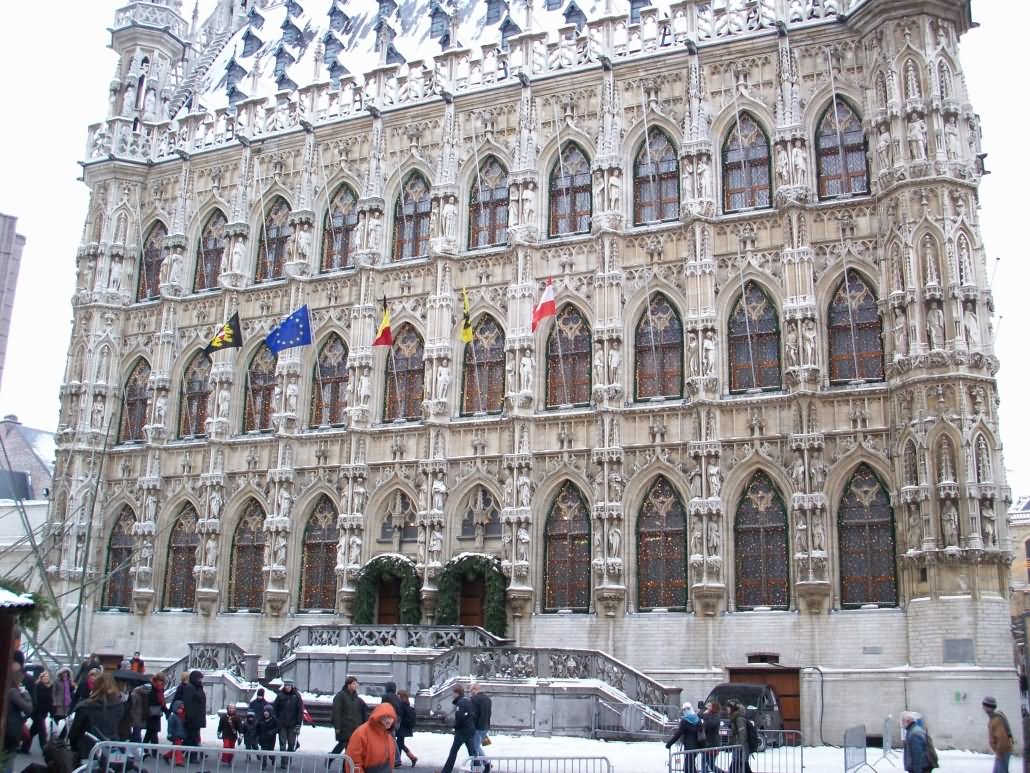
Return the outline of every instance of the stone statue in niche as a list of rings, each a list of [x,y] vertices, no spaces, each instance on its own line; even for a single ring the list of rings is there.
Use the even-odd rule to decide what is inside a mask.
[[[278,502],[279,506],[277,514],[279,518],[289,518],[293,501],[291,494],[286,488],[282,488],[279,493]]]
[[[122,280],[122,264],[121,259],[116,258],[112,258],[110,264],[110,271],[108,288],[116,292],[121,290]]]
[[[709,498],[715,498],[719,497],[721,493],[722,475],[718,464],[710,463],[707,469],[707,473],[709,488]]]
[[[612,525],[608,531],[608,558],[616,558],[620,556],[621,542],[621,532],[617,526]]]
[[[615,168],[611,170],[608,180],[608,210],[617,212],[620,208],[621,202],[621,170]]]
[[[825,484],[827,473],[827,467],[817,455],[810,464],[811,469],[812,491],[819,492],[823,490]]]
[[[444,401],[448,399],[449,387],[451,379],[449,366],[446,360],[441,362],[437,369],[436,390],[435,398],[440,401]]]
[[[691,538],[691,548],[690,546],[691,555],[702,555],[704,547],[703,522],[699,522],[694,528]]]
[[[281,567],[286,565],[287,549],[287,542],[285,534],[281,532],[277,532],[273,538],[273,556],[274,564]]]
[[[209,497],[209,518],[218,518],[220,515],[222,504],[222,497],[218,489],[213,488]]]
[[[702,348],[703,376],[711,376],[715,374],[716,360],[716,342],[714,333],[711,329],[705,332]]]
[[[609,349],[608,361],[609,367],[609,384],[620,384],[621,353],[617,343],[611,342]]]
[[[155,398],[154,419],[154,424],[164,426],[168,400],[166,394],[162,393]]]
[[[988,500],[984,500],[981,504],[981,527],[984,546],[988,548],[996,547],[996,518],[992,503]]]
[[[800,364],[799,359],[799,343],[797,325],[793,322],[789,322],[786,327],[785,342],[785,349],[788,367],[796,367]]]
[[[812,528],[811,530],[813,551],[823,552],[825,549],[825,528],[823,522],[823,516],[817,512],[812,519]]]
[[[960,154],[960,144],[959,129],[956,117],[952,116],[947,121],[944,128],[945,144],[948,159],[954,161],[959,160]]]
[[[817,329],[814,319],[805,319],[801,324],[802,348],[804,365],[813,367],[816,363],[817,337]]]
[[[700,190],[700,198],[705,199],[712,199],[712,187],[711,172],[708,165],[702,156],[697,162],[697,177]]]
[[[776,145],[776,159],[777,181],[780,186],[786,186],[790,184],[790,164],[787,152],[782,145]]]
[[[879,166],[881,170],[889,169],[892,165],[891,153],[892,145],[892,139],[889,126],[886,122],[880,125],[877,143],[877,157]]]
[[[535,218],[535,192],[531,183],[526,183],[523,187],[522,193],[523,213],[523,224],[529,226],[533,225]]]
[[[945,324],[943,312],[939,305],[935,300],[931,305],[927,313],[927,323],[928,345],[931,350],[943,349],[945,338]]]
[[[356,533],[352,533],[348,541],[348,561],[351,566],[360,565],[360,558],[362,543],[361,537]]]
[[[533,362],[532,356],[529,350],[525,350],[521,358],[519,367],[520,375],[520,392],[526,394],[532,394]]]
[[[147,522],[154,523],[156,522],[157,510],[158,505],[156,496],[152,495],[148,495],[146,500],[145,509],[145,519]]]
[[[721,555],[720,549],[721,545],[721,540],[720,527],[718,521],[714,519],[708,522],[707,545],[708,555],[711,557]]]
[[[796,513],[794,534],[795,542],[795,554],[807,554],[809,550],[807,533],[808,531],[803,512],[800,511]]]
[[[347,546],[346,541],[340,541],[337,546],[336,557],[336,567],[342,567],[346,566],[347,552]]]
[[[966,307],[963,317],[963,324],[966,341],[969,348],[978,348],[981,344],[981,336],[977,316],[972,305]]]
[[[517,479],[517,486],[519,497],[519,503],[521,507],[529,507],[531,503],[532,489],[532,485],[528,477],[522,472]]]
[[[354,487],[352,497],[352,512],[360,514],[364,512],[364,507],[366,495],[366,490],[362,484],[358,483]]]
[[[428,545],[428,558],[430,563],[439,563],[443,547],[443,536],[439,526],[434,525],[430,533]]]
[[[805,149],[802,144],[800,139],[794,139],[793,146],[791,152],[792,165],[795,178],[795,184],[799,186],[807,186],[807,154]]]
[[[528,562],[528,555],[530,540],[530,536],[528,531],[524,525],[520,525],[517,531],[516,538],[516,560],[520,562]]]
[[[951,499],[943,501],[941,518],[942,528],[942,536],[946,547],[958,546],[959,540],[959,517],[956,505]]]
[[[927,130],[925,120],[914,112],[910,114],[908,121],[907,138],[909,146],[909,152],[911,160],[916,161],[927,161]]]
[[[371,397],[371,392],[370,377],[367,373],[363,373],[359,379],[359,387],[358,387],[360,403],[361,407],[368,407]]]
[[[206,541],[205,548],[205,565],[209,567],[217,566],[218,552],[218,546],[216,537],[213,535],[209,535]]]
[[[296,382],[291,381],[286,387],[286,411],[293,414],[297,413],[298,406],[299,388]]]
[[[919,549],[921,541],[921,515],[917,505],[908,505],[908,543],[911,548]]]
[[[457,217],[457,209],[454,196],[449,196],[443,206],[442,213],[442,235],[448,239],[456,239]]]
[[[595,347],[595,352],[593,360],[593,377],[595,386],[602,386],[606,385],[605,355],[604,354],[603,345],[599,344]]]
[[[794,455],[794,460],[790,469],[790,476],[796,490],[802,493],[806,493],[807,485],[807,472],[805,463],[801,450],[795,450]]]
[[[312,237],[311,226],[304,224],[296,233],[296,238],[295,242],[296,250],[296,260],[306,262],[309,258],[311,254]]]
[[[698,338],[695,333],[691,332],[687,334],[687,355],[686,359],[687,367],[686,373],[688,378],[696,376],[700,374],[699,367],[700,362],[699,357],[699,351]]]
[[[441,513],[443,510],[448,491],[442,475],[437,477],[432,486],[432,493],[433,509]]]
[[[382,232],[382,226],[380,216],[378,212],[373,212],[370,216],[368,224],[368,247],[371,251],[380,249]]]
[[[908,353],[908,323],[905,312],[902,308],[895,308],[894,313],[894,320],[893,331],[895,356],[906,356]]]
[[[242,267],[245,260],[246,245],[245,244],[245,237],[241,235],[234,241],[232,249],[228,268],[230,273],[238,274],[242,272]]]
[[[222,386],[219,390],[217,400],[217,418],[227,419],[229,415],[231,395],[227,386]]]

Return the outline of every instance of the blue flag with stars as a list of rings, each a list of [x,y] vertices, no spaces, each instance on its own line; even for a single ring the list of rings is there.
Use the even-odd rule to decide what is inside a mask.
[[[312,336],[308,306],[305,304],[271,330],[265,339],[265,343],[274,354],[284,349],[308,345],[312,344]]]

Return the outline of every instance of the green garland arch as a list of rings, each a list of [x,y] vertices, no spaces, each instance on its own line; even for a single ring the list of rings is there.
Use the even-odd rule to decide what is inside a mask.
[[[399,556],[387,555],[374,558],[362,568],[356,583],[353,620],[355,624],[370,625],[374,623],[374,616],[380,580],[399,578],[401,582],[400,587],[400,619],[402,624],[419,624],[421,620],[421,601],[420,596],[421,582],[411,561]]]
[[[504,637],[506,633],[507,617],[505,599],[506,579],[496,558],[478,554],[468,554],[448,563],[443,569],[438,580],[438,594],[436,612],[436,622],[441,625],[456,625],[459,619],[459,598],[462,578],[470,574],[483,576],[485,581],[484,622],[485,629],[500,637]]]

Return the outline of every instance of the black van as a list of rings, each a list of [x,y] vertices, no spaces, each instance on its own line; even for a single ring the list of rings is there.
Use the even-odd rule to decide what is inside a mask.
[[[767,744],[778,745],[782,742],[782,736],[778,733],[767,734],[762,731],[782,731],[784,727],[781,711],[774,689],[770,685],[739,683],[722,683],[713,688],[705,702],[717,701],[723,710],[720,720],[720,739],[723,744],[728,743],[729,731],[729,717],[727,705],[730,701],[737,701],[744,707],[747,718],[753,720],[759,732],[760,747],[754,751],[759,752],[764,751]]]

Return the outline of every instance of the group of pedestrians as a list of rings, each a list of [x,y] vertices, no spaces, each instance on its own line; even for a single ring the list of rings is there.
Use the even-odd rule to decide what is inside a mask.
[[[756,751],[750,747],[748,732],[748,720],[745,709],[739,702],[731,700],[727,703],[729,732],[724,742],[720,734],[722,708],[718,701],[712,700],[706,704],[700,714],[695,711],[691,702],[683,703],[681,717],[675,733],[666,743],[666,748],[670,749],[678,742],[683,750],[688,753],[688,757],[699,761],[692,767],[704,773],[720,773],[715,763],[721,746],[738,746],[740,751],[735,751],[731,763],[732,773],[750,773],[750,755]]]
[[[491,719],[491,699],[482,690],[478,683],[474,682],[470,685],[470,697],[466,697],[464,687],[460,684],[453,686],[454,726],[454,737],[446,762],[440,773],[452,773],[459,750],[464,746],[470,758],[485,758],[483,747],[484,741],[488,736]],[[487,760],[482,766],[482,773],[489,773],[491,766]]]
[[[939,766],[937,753],[923,717],[913,711],[904,711],[901,717],[901,722],[905,732],[903,752],[903,768],[909,773],[928,773]],[[1005,714],[998,709],[996,699],[991,696],[984,696],[981,706],[988,718],[988,744],[994,756],[993,773],[1008,773],[1010,759],[1014,746],[1011,727]]]
[[[334,697],[331,716],[337,742],[330,753],[337,754],[344,752],[366,773],[377,773],[402,766],[401,751],[405,753],[413,767],[418,759],[405,743],[414,734],[415,713],[407,690],[398,690],[395,682],[387,682],[381,702],[372,712],[358,693],[359,683],[356,677],[348,675],[342,688]]]

